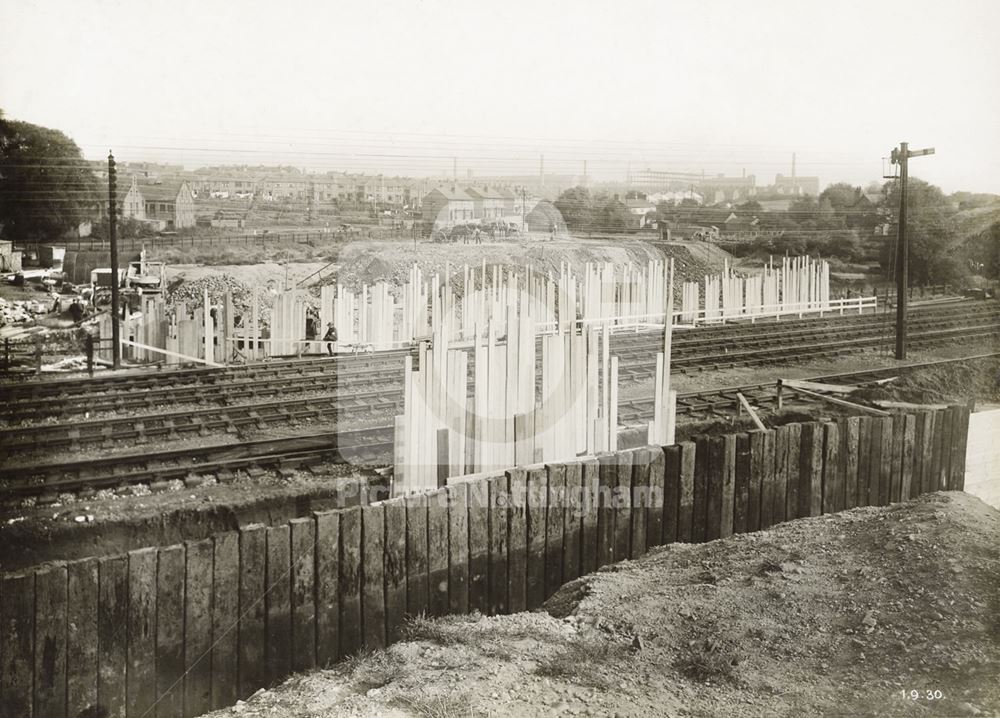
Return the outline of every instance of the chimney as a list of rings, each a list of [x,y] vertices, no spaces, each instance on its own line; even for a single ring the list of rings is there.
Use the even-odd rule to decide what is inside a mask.
[[[792,154],[791,176],[794,182],[796,175],[796,154],[794,151]]]

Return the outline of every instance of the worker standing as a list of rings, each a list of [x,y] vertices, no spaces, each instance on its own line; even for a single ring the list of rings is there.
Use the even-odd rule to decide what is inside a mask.
[[[335,344],[337,340],[337,331],[333,322],[328,323],[326,332],[323,338],[324,341],[327,342],[326,347],[330,356],[333,356],[334,352]]]

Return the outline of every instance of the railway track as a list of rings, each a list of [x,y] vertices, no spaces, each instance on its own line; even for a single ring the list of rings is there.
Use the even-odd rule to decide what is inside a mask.
[[[146,375],[24,384],[2,388],[7,400],[0,408],[0,421],[12,425],[54,419],[66,421],[89,413],[137,411],[155,415],[163,404],[231,407],[237,413],[245,403],[264,404],[287,400],[290,406],[302,405],[310,394],[349,396],[374,396],[401,391],[402,358],[406,351],[359,358],[290,360],[223,369],[208,368],[152,373]],[[682,373],[772,362],[776,354],[791,358],[819,358],[847,352],[858,346],[877,346],[885,337],[885,322],[869,315],[862,320],[818,325],[813,321],[775,322],[763,338],[758,324],[752,333],[747,325],[710,328],[678,334],[673,347],[673,370]],[[980,332],[991,332],[989,319],[1000,322],[1000,305],[980,303],[944,313],[938,312],[917,315],[911,326],[913,343],[930,341],[930,327],[943,323],[958,324],[954,331],[972,335],[969,323],[979,319]],[[641,380],[650,376],[655,368],[655,354],[662,340],[657,333],[615,335],[612,350],[619,357],[621,378]],[[336,408],[327,402],[324,411]],[[0,448],[5,444],[0,433]]]
[[[323,378],[326,393],[283,397],[263,402],[255,382],[247,382],[245,389],[251,399],[250,403],[234,404],[231,395],[224,392],[216,398],[217,406],[176,411],[147,413],[131,416],[20,425],[0,430],[0,457],[26,451],[76,449],[85,444],[113,445],[116,441],[146,442],[155,439],[174,440],[182,434],[204,436],[221,432],[236,434],[247,429],[263,429],[270,425],[293,425],[314,420],[332,424],[343,418],[369,420],[398,414],[402,407],[402,390],[399,376],[385,375],[367,375],[367,384],[343,386],[338,382],[331,388],[328,377]],[[800,357],[813,359],[847,353],[878,342],[881,337],[856,336],[827,342],[780,344],[742,351],[698,356],[681,353],[674,358],[674,367],[705,369],[753,365]],[[1000,334],[1000,323],[933,330],[914,330],[911,334],[912,345],[923,345]],[[58,404],[59,412],[52,412],[52,401],[41,407],[35,405],[19,417],[64,416],[70,411],[127,408],[119,397],[107,399],[97,397],[93,399],[64,400]],[[148,389],[131,408],[154,408],[151,397],[154,392]],[[643,374],[633,378],[645,378],[652,374],[653,363],[649,361]],[[198,398],[206,401],[204,388]],[[679,413],[685,413],[684,406],[678,406]],[[273,382],[263,386],[275,389]]]
[[[776,381],[736,386],[693,392],[679,393],[677,400],[677,414],[692,420],[707,420],[731,416],[731,410],[740,406],[737,394],[742,394],[752,406],[777,406]],[[892,367],[873,369],[811,377],[803,380],[822,383],[846,383],[860,385],[926,368],[949,365],[984,359],[1000,357],[1000,351],[952,359],[937,360]],[[653,414],[653,399],[619,400],[619,420],[624,426],[637,425],[649,421]],[[784,406],[802,399],[794,395],[785,394]],[[809,405],[812,401],[802,400],[802,405]]]
[[[391,461],[393,432],[391,425],[359,430],[305,434],[294,438],[272,439],[134,454],[113,455],[105,458],[42,464],[0,471],[0,493],[15,502],[29,496],[54,496],[58,493],[94,489],[127,487],[136,484],[165,485],[166,481],[196,476],[211,476],[222,482],[230,480],[238,470],[252,475],[271,470],[282,471],[309,466],[323,461],[348,462],[358,465],[385,465]],[[723,410],[739,406],[738,394],[742,394],[751,404],[759,406],[776,403],[775,382],[768,382],[678,394],[678,415],[696,419],[721,418]],[[1000,352],[909,365],[811,377],[807,381],[864,383],[920,369],[1000,356]],[[624,427],[640,425],[653,417],[652,399],[622,400],[619,406],[619,420]]]
[[[65,399],[81,395],[123,395],[152,390],[223,386],[244,381],[262,382],[298,378],[308,381],[308,375],[335,371],[345,376],[353,373],[376,372],[402,364],[403,357],[414,352],[397,350],[366,356],[355,357],[284,359],[222,368],[206,367],[149,371],[124,375],[112,375],[83,379],[67,379],[25,382],[0,386],[0,391],[8,401],[17,404],[49,398]],[[868,313],[859,315],[836,315],[823,318],[786,319],[710,326],[675,333],[675,347],[696,349],[724,340],[731,341],[735,348],[761,342],[761,327],[771,328],[767,336],[820,335],[848,326],[865,327],[870,330],[884,330],[887,326],[885,316]],[[930,307],[912,313],[914,321],[932,316],[944,322],[974,314],[1000,313],[1000,303],[992,301]],[[637,334],[623,333],[613,335],[613,349],[622,359],[641,355],[660,345],[659,332],[645,332]]]
[[[135,454],[127,454],[67,462],[35,465],[29,468],[0,471],[0,492],[15,499],[33,495],[50,495],[86,489],[112,489],[139,484],[153,485],[191,476],[211,476],[224,483],[232,478],[236,471],[246,471],[252,475],[269,470],[281,471],[300,468],[324,461],[347,462],[363,465],[379,462],[392,451],[392,428],[382,427],[362,430],[317,433],[289,438],[264,440]]]

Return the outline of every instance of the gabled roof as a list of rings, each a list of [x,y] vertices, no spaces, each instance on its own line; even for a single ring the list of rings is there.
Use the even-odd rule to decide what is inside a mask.
[[[444,187],[438,187],[431,190],[428,195],[432,194],[436,192],[444,196],[444,198],[450,201],[472,201],[472,197],[463,190],[458,188]]]
[[[182,188],[187,189],[187,182],[178,183],[174,182],[169,183],[155,184],[139,184],[138,187],[140,193],[146,201],[175,201],[177,198]]]
[[[482,188],[472,187],[468,187],[464,191],[472,197],[478,199],[492,199],[501,200],[505,198],[501,193],[496,190],[490,189],[487,187]]]

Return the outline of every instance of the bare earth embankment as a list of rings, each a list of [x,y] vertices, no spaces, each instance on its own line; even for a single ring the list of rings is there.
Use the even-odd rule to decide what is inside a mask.
[[[296,677],[237,706],[212,714],[216,718],[291,716],[540,716],[544,715],[699,716],[988,716],[1000,709],[1000,513],[965,493],[930,494],[908,503],[795,521],[768,530],[698,545],[675,544],[652,552],[642,560],[621,563],[563,587],[541,611],[505,617],[457,617],[413,623],[411,640],[332,668]]]

